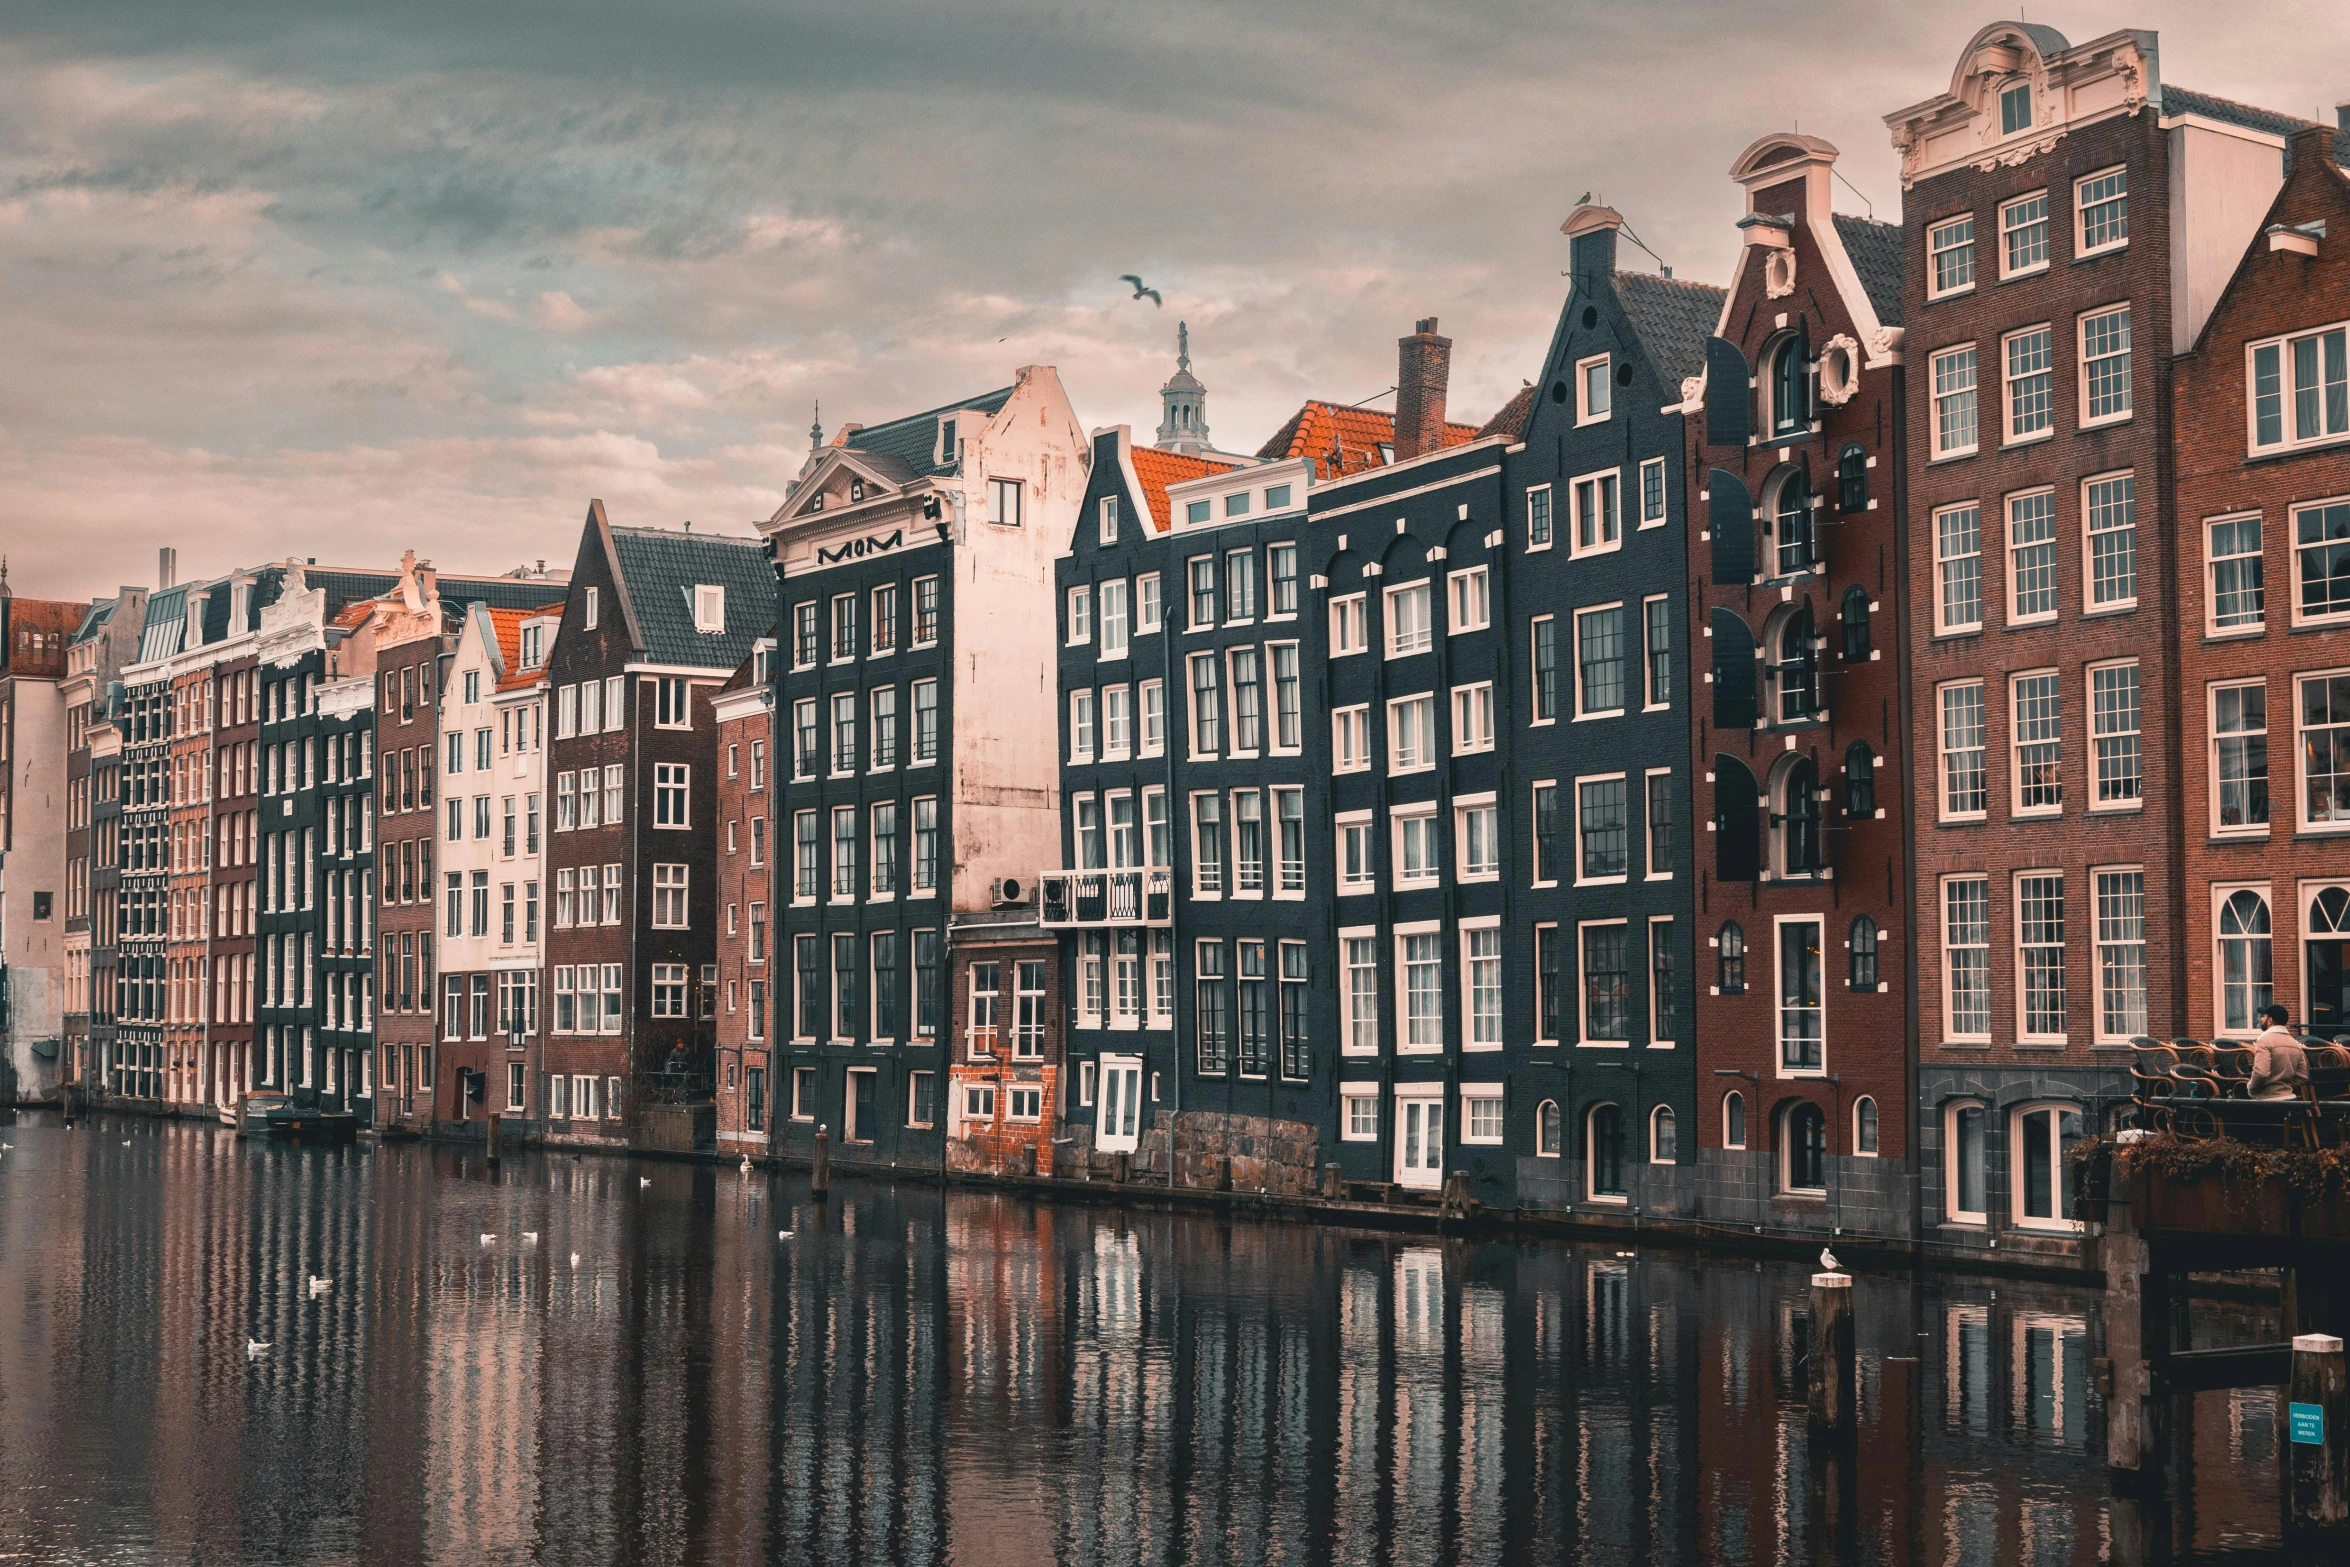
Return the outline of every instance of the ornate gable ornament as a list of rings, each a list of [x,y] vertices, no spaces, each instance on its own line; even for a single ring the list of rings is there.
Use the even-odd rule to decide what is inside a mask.
[[[1948,92],[1884,117],[1901,162],[1903,187],[1963,166],[1983,171],[2018,165],[2053,150],[2070,130],[2110,118],[2137,115],[2159,91],[2154,35],[2125,29],[2076,47],[2050,27],[2004,20],[1982,28],[1960,54]]]

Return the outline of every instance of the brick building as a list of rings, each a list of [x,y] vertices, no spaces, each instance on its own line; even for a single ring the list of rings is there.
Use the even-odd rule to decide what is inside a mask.
[[[779,790],[770,789],[773,638],[763,638],[712,701],[717,813],[721,833],[715,861],[716,897],[721,909],[716,944],[721,999],[717,1017],[717,1139],[722,1148],[739,1146],[749,1155],[762,1155],[771,1138],[775,1080],[771,1060],[770,906],[773,893],[770,824]]]
[[[258,725],[259,670],[250,635],[252,579],[243,573],[224,584],[235,609],[241,587],[247,620],[213,671],[217,710],[213,718],[210,903],[208,911],[211,978],[205,1002],[211,1061],[207,1078],[214,1104],[231,1104],[254,1085],[258,844],[259,840]]]
[[[444,1096],[436,1027],[441,975],[435,952],[443,901],[439,881],[439,689],[443,653],[448,645],[428,568],[417,573],[420,604],[376,641],[371,702],[376,757],[373,838],[381,889],[376,1018],[381,1125],[426,1126],[439,1117]],[[446,900],[461,935],[467,914],[465,890],[461,885]],[[452,829],[459,837],[468,829],[462,796],[448,795]],[[487,926],[487,877],[479,891],[479,918]],[[465,1037],[462,1001],[452,1022],[458,1039]]]
[[[120,733],[114,726],[112,685],[143,624],[146,589],[125,586],[114,596],[92,602],[69,644],[63,692],[67,727],[65,765],[68,817],[65,844],[65,1052],[59,1068],[64,1081],[88,1085],[110,1052],[113,1039],[116,895],[119,877]]]
[[[1711,862],[1696,886],[1704,975],[1696,999],[1706,1216],[1786,1231],[1904,1233],[1910,1228],[1906,975],[1910,939],[1902,813],[1904,744],[1901,620],[1903,338],[1897,227],[1832,211],[1834,147],[1816,137],[1777,133],[1752,143],[1730,170],[1747,194],[1742,248],[1715,336],[1707,343],[1703,437],[1692,445],[1691,482],[1705,504],[1693,645],[1710,687],[1692,711],[1700,819],[1709,825]]]
[[[949,920],[947,994],[951,1128],[945,1151],[950,1170],[1045,1175],[1068,1173],[1055,1142],[1063,1111],[1065,1021],[1071,1010],[1062,993],[1069,974],[1062,966],[1058,934],[1044,929],[1034,906],[959,912]]]
[[[67,671],[67,646],[88,606],[66,601],[15,598],[7,586],[5,563],[0,561],[0,1095],[15,1093],[28,1098],[53,1096],[63,1070],[67,998],[65,869],[68,798],[64,773],[68,729],[63,684]]]
[[[2339,1036],[2350,1023],[2350,759],[2350,487],[2350,191],[2350,109],[2342,131],[2305,127],[2291,139],[2288,175],[2191,349],[2171,370],[2179,548],[2175,557],[2183,847],[2184,1033],[2242,1039],[2258,1031],[2257,1010],[2274,998],[2304,1031]]]
[[[712,698],[774,624],[774,580],[757,540],[678,530],[613,527],[599,501],[591,503],[546,673],[554,718],[546,758],[553,806],[545,869],[553,884],[553,911],[546,937],[550,1015],[538,1120],[549,1137],[620,1142],[646,1120],[637,1110],[659,1104],[691,1111],[712,1098],[717,976]]]
[[[2044,25],[1987,25],[1963,49],[1947,92],[1886,117],[1902,159],[1904,300],[1915,376],[1906,425],[1914,772],[1908,804],[1915,825],[1921,1207],[1931,1241],[2069,1253],[2077,1247],[2062,1152],[2127,1092],[2127,1039],[2184,1026],[2179,716],[2194,700],[2180,685],[2170,464],[2170,357],[2190,345],[2279,183],[2285,119],[2164,84],[2153,34],[2119,31],[2076,47]]]

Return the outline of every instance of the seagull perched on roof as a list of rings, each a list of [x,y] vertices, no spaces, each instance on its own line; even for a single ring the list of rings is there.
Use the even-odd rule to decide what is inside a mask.
[[[1820,1256],[1821,1265],[1824,1269],[1831,1272],[1841,1271],[1839,1262],[1830,1248],[1824,1247]]]
[[[1121,281],[1131,284],[1134,290],[1132,297],[1137,300],[1148,297],[1155,306],[1163,307],[1163,300],[1157,290],[1147,287],[1138,275],[1126,274],[1121,276]]]

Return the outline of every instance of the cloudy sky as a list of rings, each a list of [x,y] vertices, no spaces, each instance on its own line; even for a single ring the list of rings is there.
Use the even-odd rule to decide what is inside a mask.
[[[1969,31],[1998,13],[1848,4],[1603,5],[1505,0],[1105,4],[1105,0],[577,0],[13,0],[0,17],[0,538],[17,593],[73,598],[152,578],[155,547],[177,545],[184,575],[290,555],[380,563],[410,546],[453,571],[569,557],[588,497],[604,497],[616,520],[750,531],[804,457],[811,414],[873,422],[1005,382],[1018,364],[1056,364],[1087,424],[1154,425],[1177,318],[1188,318],[1218,444],[1252,449],[1303,396],[1359,400],[1391,384],[1396,337],[1431,312],[1455,340],[1454,413],[1480,420],[1535,370],[1561,290],[1559,222],[1580,192],[1595,188],[1685,277],[1719,279],[1732,255],[1737,193],[1722,171],[1754,136],[1794,121],[1844,148],[1848,206],[1897,217],[1899,189],[1881,115],[1941,90]],[[2098,3],[2033,13],[2079,42],[2124,24],[2161,29],[2165,79],[2310,115],[2350,95],[2350,31],[2338,4]],[[1125,297],[1127,270],[1163,289],[1163,311]]]

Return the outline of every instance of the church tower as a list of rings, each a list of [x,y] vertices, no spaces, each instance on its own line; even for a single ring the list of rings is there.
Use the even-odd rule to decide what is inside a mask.
[[[1163,419],[1156,432],[1156,447],[1189,455],[1200,455],[1212,450],[1205,418],[1205,386],[1191,373],[1187,323],[1179,323],[1177,370],[1162,387]]]

